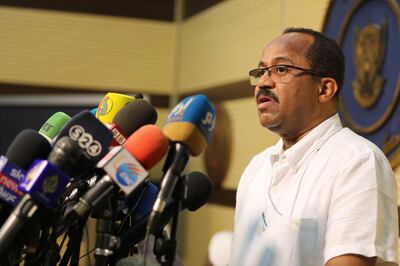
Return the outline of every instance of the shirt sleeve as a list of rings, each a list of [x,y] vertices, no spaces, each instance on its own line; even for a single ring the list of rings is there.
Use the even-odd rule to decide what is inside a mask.
[[[378,256],[377,262],[397,262],[398,225],[397,202],[397,190],[395,178],[392,169],[384,156],[371,151],[351,159],[341,168],[334,182],[331,201],[328,215],[327,228],[325,242],[324,257],[325,263],[330,259],[337,256],[347,254],[356,254],[368,257]]]

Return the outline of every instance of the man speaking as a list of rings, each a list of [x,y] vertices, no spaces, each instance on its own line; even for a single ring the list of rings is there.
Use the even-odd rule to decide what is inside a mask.
[[[261,125],[278,134],[281,138],[275,145],[256,155],[246,168],[241,178],[237,192],[234,235],[230,265],[260,265],[289,266],[324,265],[328,266],[397,265],[398,225],[396,183],[392,169],[384,154],[374,144],[342,126],[337,112],[339,95],[344,80],[344,56],[336,42],[322,34],[311,29],[289,28],[265,47],[257,68],[249,72],[251,84],[255,86],[254,95]]]

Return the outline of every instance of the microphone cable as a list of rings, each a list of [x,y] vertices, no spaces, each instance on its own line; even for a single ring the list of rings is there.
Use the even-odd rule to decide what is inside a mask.
[[[69,227],[68,230],[67,235],[68,233],[69,241],[67,247],[61,260],[59,266],[65,266],[70,265],[71,266],[75,265],[78,266],[79,261],[80,259],[79,255],[80,248],[80,244],[82,240],[83,230],[89,217],[89,214],[84,217],[80,218],[77,222],[77,223]],[[71,262],[71,264],[68,264],[68,262]]]

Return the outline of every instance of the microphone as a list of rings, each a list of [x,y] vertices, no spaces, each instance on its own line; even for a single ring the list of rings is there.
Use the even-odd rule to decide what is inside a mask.
[[[78,174],[90,171],[95,164],[108,152],[108,147],[112,139],[112,133],[94,116],[88,110],[84,110],[73,117],[62,129],[58,135],[58,139],[67,136],[77,143],[84,155],[81,161],[76,166],[74,170],[74,174]]]
[[[210,142],[211,142],[216,121],[216,112],[214,107],[205,95],[200,94],[198,95],[190,96],[185,98],[177,105],[173,109],[168,116],[163,129],[164,134],[168,137],[171,142],[182,143],[188,150],[192,156],[197,156],[202,153]]]
[[[6,156],[0,156],[0,198],[9,204],[15,206],[23,195],[23,192],[18,189],[18,185],[23,179],[25,177],[26,171],[35,158],[46,158],[51,149],[50,145],[47,140],[40,135],[37,131],[30,129],[25,129],[17,135],[9,147],[6,152]]]
[[[40,134],[36,131],[32,129],[25,129],[18,134],[14,139],[7,150],[5,156],[12,162],[18,165],[24,169],[28,169],[34,159],[46,159],[52,149],[47,139]]]
[[[65,188],[69,180],[67,174],[71,174],[74,167],[81,156],[81,151],[76,142],[65,136],[56,142],[47,160],[35,160],[28,171],[26,177],[19,185],[19,189],[26,193],[3,225],[0,230],[0,254],[9,246],[18,234],[25,223],[40,215],[39,212],[43,207],[47,209],[54,207]]]
[[[78,217],[83,217],[97,204],[107,195],[113,191],[117,185],[127,196],[133,192],[148,176],[146,169],[149,169],[162,159],[168,148],[168,141],[160,129],[153,125],[145,125],[139,129],[128,138],[124,145],[115,147],[98,163],[97,167],[103,169],[106,174],[101,180],[96,183],[94,187],[89,190],[80,198],[78,203],[64,216],[64,223],[69,224]]]
[[[182,207],[183,209],[187,208],[189,211],[193,212],[197,210],[210,200],[211,196],[212,196],[214,191],[213,184],[206,174],[198,171],[195,171],[183,177],[181,181],[183,183],[178,187],[177,194],[177,198],[182,200]]]
[[[121,208],[121,214],[123,215],[118,217],[124,220],[129,218],[130,224],[134,224],[136,220],[137,221],[142,219],[146,217],[150,214],[152,207],[156,199],[158,191],[158,187],[150,182],[147,180],[130,195],[123,200]],[[119,228],[120,233],[124,228],[124,222],[122,222]]]
[[[170,197],[173,190],[187,163],[189,158],[189,154],[193,156],[197,156],[206,149],[207,144],[211,142],[216,120],[216,110],[206,96],[200,95],[191,96],[184,99],[174,108],[168,116],[163,131],[169,140],[173,143],[173,147],[168,155],[165,169],[167,169],[161,183],[161,187],[152,211],[147,229],[153,232],[153,228],[157,223],[158,218],[165,208],[166,204]]]
[[[96,114],[96,118],[102,122],[104,124],[106,124],[112,121],[114,117],[117,113],[120,110],[127,104],[135,100],[136,99],[131,96],[125,95],[124,94],[114,93],[108,92],[102,99],[98,106]]]
[[[111,122],[106,125],[113,134],[113,140],[111,144],[112,147],[116,146],[121,145],[126,141],[126,138],[142,126],[148,124],[154,124],[157,120],[157,113],[153,106],[148,102],[142,99],[138,99],[125,105],[115,116]]]
[[[17,135],[7,150],[6,155],[1,158],[3,165],[0,169],[1,175],[0,180],[0,198],[8,204],[1,204],[0,221],[1,226],[8,218],[13,209],[23,197],[24,193],[17,185],[25,178],[26,171],[34,160],[47,158],[51,150],[51,145],[48,140],[43,135],[32,129],[25,129]],[[12,258],[19,258],[20,256],[22,245],[22,239],[18,238],[19,239],[13,239],[14,243],[13,248],[8,250],[6,256],[2,256],[1,260],[12,264]],[[55,132],[56,128],[62,123],[55,123],[51,121],[47,121],[45,122],[53,126],[53,128],[43,126],[42,132]]]
[[[41,128],[40,127],[39,133],[44,137],[51,143],[65,124],[69,122],[72,118],[63,112],[56,112],[45,122]]]
[[[173,197],[167,204],[165,211],[161,215],[159,221],[155,228],[155,234],[161,233],[163,229],[168,223],[174,214],[173,210],[178,202],[182,203],[181,206],[181,211],[187,209],[192,212],[195,211],[209,201],[213,193],[213,185],[209,178],[203,173],[195,171],[183,176],[178,184]],[[121,242],[120,248],[116,251],[112,258],[113,262],[127,255],[131,247],[143,240],[145,238],[146,230],[146,226],[148,222],[151,211],[157,195],[157,190],[150,184],[142,194],[140,198],[135,197],[135,200],[129,200],[129,204],[134,206],[133,214],[132,227],[120,232],[119,235]]]

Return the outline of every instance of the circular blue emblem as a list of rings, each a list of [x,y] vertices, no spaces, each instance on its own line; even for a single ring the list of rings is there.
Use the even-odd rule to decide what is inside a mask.
[[[400,165],[400,109],[399,105],[400,87],[400,52],[398,48],[400,44],[400,0],[361,0],[357,1],[332,1],[324,25],[324,32],[333,38],[337,40],[343,51],[346,59],[344,84],[341,92],[340,105],[340,115],[344,124],[359,134],[369,139],[382,149],[389,158],[393,167]]]
[[[116,176],[119,183],[125,186],[130,186],[134,184],[136,182],[138,178],[134,170],[134,165],[128,164],[121,164],[118,168],[116,172]]]

